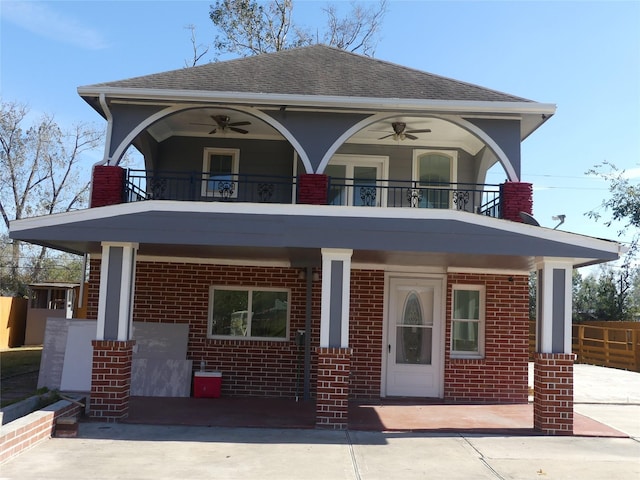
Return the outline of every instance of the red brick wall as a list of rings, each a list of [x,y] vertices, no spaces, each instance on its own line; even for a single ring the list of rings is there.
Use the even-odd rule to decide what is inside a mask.
[[[271,267],[227,266],[184,263],[150,262],[137,262],[133,320],[139,322],[189,323],[188,358],[193,360],[194,369],[199,369],[200,363],[204,359],[208,370],[222,371],[222,395],[292,397],[302,393],[304,351],[298,348],[295,342],[296,331],[305,329],[306,280],[299,278],[300,269]],[[289,339],[285,341],[227,340],[207,339],[209,289],[212,285],[280,288],[291,289]],[[319,344],[320,298],[321,282],[315,282],[313,288],[311,345]],[[96,260],[92,265],[89,291],[88,311],[89,318],[96,318],[99,275],[99,264]],[[315,367],[312,371],[311,385],[315,387]],[[312,367],[317,362],[312,354]]]
[[[321,174],[302,174],[298,176],[297,184],[298,192],[298,203],[305,204],[326,205],[328,198],[328,176]]]
[[[573,390],[573,365],[575,358],[575,354],[556,354],[536,353],[534,363],[534,428],[546,434],[557,435],[573,435],[573,415],[574,411]]]
[[[28,414],[14,421],[3,425],[0,431],[0,465],[27,449],[34,447],[39,443],[51,437],[54,432],[57,419],[63,417],[72,417],[77,418],[84,414],[84,409],[82,405],[86,400],[82,397],[77,397],[78,404],[65,400],[61,400],[40,410]]]
[[[349,348],[318,348],[316,351],[318,359],[316,416],[316,425],[321,428],[344,429],[348,428],[348,406],[349,392],[350,360],[353,351]]]
[[[533,215],[533,187],[531,183],[517,182],[507,182],[501,185],[501,198],[502,218],[517,222],[523,222],[518,212],[524,212],[530,215]]]
[[[92,417],[110,421],[116,421],[126,418],[128,414],[131,380],[132,357],[135,341],[92,340],[93,356],[91,378],[90,413]]]
[[[100,278],[101,260],[91,258],[89,262],[89,276],[86,288],[87,289],[86,308],[86,318],[96,320],[97,318],[99,295]]]
[[[349,344],[353,352],[351,358],[351,380],[349,391],[351,398],[366,399],[379,398],[380,394],[381,370],[381,359],[383,332],[384,278],[384,270],[352,270],[351,274],[350,305],[350,321]]]
[[[299,354],[294,341],[295,331],[305,329],[306,280],[298,279],[299,269],[271,267],[227,266],[156,262],[137,262],[134,321],[188,323],[190,327],[188,358],[194,361],[195,369],[204,358],[208,368],[223,371],[223,395],[296,396]],[[447,292],[445,362],[445,397],[451,401],[478,402],[523,403],[527,401],[528,343],[528,276],[461,274],[449,275]],[[291,308],[290,337],[289,342],[221,340],[206,339],[209,287],[214,284],[276,287],[291,288]],[[384,272],[380,270],[352,270],[350,321],[351,372],[349,390],[350,398],[379,398],[381,384],[384,288]],[[478,360],[450,359],[451,287],[453,283],[482,284],[486,286],[486,319],[485,358]],[[91,264],[88,307],[88,318],[96,318],[97,312],[100,261],[94,259]],[[321,301],[321,282],[316,280],[313,285],[311,346],[318,347]],[[315,395],[317,358],[312,348],[312,390]]]
[[[134,302],[134,321],[177,323],[189,323],[188,359],[193,360],[194,368],[199,368],[200,360],[206,360],[207,368],[223,371],[223,395],[295,396],[298,388],[302,388],[303,372],[299,367],[303,354],[294,343],[294,333],[305,328],[306,280],[298,278],[300,270],[287,268],[207,265],[183,263],[151,262],[138,262],[136,272],[136,288]],[[210,285],[235,285],[291,288],[291,302],[290,338],[288,342],[272,341],[219,340],[206,339],[209,292]],[[353,398],[378,398],[380,391],[384,282],[384,271],[352,270],[350,344],[353,350],[350,392]],[[92,260],[89,278],[87,310],[89,318],[97,318],[100,271],[100,260]],[[311,346],[318,346],[321,303],[321,280],[313,283]],[[316,358],[312,348],[311,388],[315,390]]]
[[[528,275],[487,275],[454,273],[449,275],[447,283],[445,348],[445,378],[444,393],[445,399],[458,402],[501,403],[527,403],[528,396]],[[485,354],[483,359],[452,359],[450,355],[451,333],[452,284],[476,284],[485,285],[486,290],[485,335]]]
[[[90,208],[123,203],[125,171],[122,167],[102,165],[104,166],[95,166],[93,172]]]

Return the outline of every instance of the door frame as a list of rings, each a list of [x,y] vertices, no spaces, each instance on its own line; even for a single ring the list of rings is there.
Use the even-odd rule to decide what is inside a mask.
[[[376,207],[387,207],[388,184],[389,157],[384,155],[354,154],[334,154],[327,165],[342,165],[352,169],[357,166],[374,167],[379,171],[380,178],[376,178],[376,184],[380,191],[380,198],[379,203]],[[347,197],[347,205],[352,207],[350,197]],[[346,178],[353,179],[353,175],[346,174]],[[353,182],[347,186],[354,187]]]
[[[439,396],[433,398],[443,398],[444,394],[444,371],[445,355],[446,313],[447,274],[437,274],[402,272],[395,271],[393,272],[385,272],[384,298],[383,301],[383,336],[381,356],[381,375],[380,394],[381,398],[387,397],[387,369],[388,347],[389,315],[391,288],[391,279],[426,280],[439,281],[441,284],[441,293],[440,298],[442,315],[440,329],[440,338],[437,339],[440,347],[440,354],[439,363],[436,373],[439,384],[438,387]],[[434,302],[438,300],[434,296]],[[434,317],[434,325],[436,320]]]

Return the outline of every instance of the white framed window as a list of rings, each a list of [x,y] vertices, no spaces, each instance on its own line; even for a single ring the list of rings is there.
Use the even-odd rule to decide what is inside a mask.
[[[484,358],[485,328],[485,287],[481,285],[453,285],[452,290],[451,349],[451,358]]]
[[[441,150],[414,150],[413,161],[413,179],[419,200],[411,205],[423,208],[434,208],[447,209],[452,207],[452,189],[457,180],[457,152]]]
[[[236,198],[238,193],[239,154],[239,150],[235,149],[205,148],[203,160],[203,178],[201,195],[207,197]]]
[[[207,338],[233,339],[287,340],[289,331],[290,305],[290,291],[286,289],[281,289],[249,287],[210,286]]]
[[[388,157],[369,155],[365,156],[353,155],[334,155],[325,169],[324,173],[332,179],[330,186],[328,204],[333,205],[366,206],[386,206],[387,192],[387,182],[381,179],[388,177]]]

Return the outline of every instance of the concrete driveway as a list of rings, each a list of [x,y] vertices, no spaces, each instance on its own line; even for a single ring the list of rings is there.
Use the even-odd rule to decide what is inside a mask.
[[[0,478],[16,480],[47,479],[51,480],[86,479],[156,480],[169,479],[303,479],[307,480],[346,479],[445,479],[449,480],[514,479],[566,479],[640,478],[640,442],[632,439],[568,437],[451,435],[309,430],[294,430],[151,426],[116,424],[83,423],[80,427],[80,439],[52,439],[17,457],[1,467]]]
[[[152,426],[123,424],[81,423],[79,438],[55,438],[42,443],[0,466],[0,480],[61,479],[190,479],[212,478],[223,479],[323,479],[464,479],[573,479],[640,478],[640,374],[576,364],[575,410],[628,434],[630,438],[561,437],[460,434],[397,433],[350,431],[340,432],[319,430]]]

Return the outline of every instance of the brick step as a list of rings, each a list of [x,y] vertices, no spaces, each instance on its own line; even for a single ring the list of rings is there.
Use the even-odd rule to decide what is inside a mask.
[[[78,433],[78,419],[75,417],[60,417],[56,419],[55,426],[55,437],[62,438],[73,438],[77,437]]]

